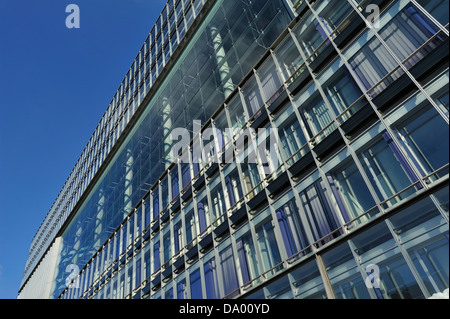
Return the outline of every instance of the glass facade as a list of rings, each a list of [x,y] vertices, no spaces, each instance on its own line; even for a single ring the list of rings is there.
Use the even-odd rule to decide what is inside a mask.
[[[113,299],[118,298],[152,299],[283,298],[357,298],[362,299],[425,298],[449,288],[448,135],[448,13],[448,1],[371,0],[328,0],[194,1],[188,4],[170,0],[147,48],[162,47],[147,53],[164,77],[151,80],[156,86],[144,94],[147,98],[114,153],[64,225],[51,297],[64,299],[81,298]],[[183,50],[172,58],[163,48],[173,52],[172,35],[185,33],[189,27],[180,26],[180,16],[192,25],[193,14],[202,18],[188,34]],[[173,161],[170,152],[175,142],[171,133],[179,127],[188,129],[191,143],[178,154],[180,161]],[[79,288],[68,287],[66,267],[76,264],[80,269],[76,279]],[[367,6],[374,3],[380,8],[379,27],[373,27]],[[263,135],[250,133],[263,128],[271,133]],[[373,266],[379,275],[375,284],[372,275]]]

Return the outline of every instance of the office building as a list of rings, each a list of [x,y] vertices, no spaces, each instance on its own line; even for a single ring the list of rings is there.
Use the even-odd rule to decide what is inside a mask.
[[[448,0],[169,0],[141,49],[32,242],[18,298],[178,299],[255,298],[355,298],[359,299],[428,298],[449,288],[449,145]]]

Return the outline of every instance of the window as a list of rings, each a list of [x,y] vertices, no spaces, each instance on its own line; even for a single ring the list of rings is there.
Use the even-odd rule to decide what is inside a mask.
[[[179,194],[179,185],[178,172],[178,168],[177,164],[173,170],[172,168],[171,174],[171,178],[172,190],[171,188],[172,194],[172,200],[176,198]]]
[[[132,289],[132,284],[133,284],[132,280],[133,274],[133,263],[131,262],[132,263],[127,263],[126,266],[127,270],[126,271],[126,285],[125,296],[126,296],[131,293]]]
[[[258,146],[257,145],[257,150],[259,158],[259,162],[266,176],[276,172],[283,162],[279,148],[278,141],[275,134],[275,129],[272,129],[271,123],[266,125],[266,126],[258,130],[256,141]]]
[[[216,267],[215,258],[211,258],[211,259],[205,262],[204,265],[205,289],[206,287],[206,298],[209,299],[218,299],[220,298],[218,286],[217,276],[217,272]]]
[[[373,187],[376,191],[379,198],[386,199],[398,193],[412,183],[417,181],[417,177],[408,164],[392,139],[387,132],[384,132],[381,138],[368,148],[359,153],[359,157],[363,167]],[[400,199],[407,197],[415,189],[410,189],[398,197]]]
[[[380,35],[396,56],[401,62],[405,59],[418,48],[438,30],[431,22],[428,18],[418,11],[416,7],[410,4],[398,13],[379,33]],[[395,68],[397,64],[392,57],[378,39],[374,37],[349,61],[366,89],[373,87],[378,81]],[[424,57],[428,52],[422,50],[412,59],[408,60],[405,66],[410,68]],[[389,83],[385,82],[382,86],[378,87],[376,93],[384,89]],[[394,74],[393,80],[399,76]],[[433,50],[432,45],[428,51]]]
[[[167,176],[162,180],[161,185],[161,191],[162,203],[161,207],[163,210],[166,209],[169,203],[169,201],[168,178]]]
[[[160,258],[160,242],[158,241],[154,244],[153,249],[153,268],[152,273],[160,269],[161,265]]]
[[[334,110],[337,115],[342,113],[356,101],[362,94],[356,83],[353,79],[347,70],[341,69],[331,80],[329,84],[326,85],[326,92],[332,106]],[[350,115],[354,114],[361,106],[359,103],[350,109]]]
[[[147,197],[144,201],[144,231],[150,224],[150,204],[150,197]]]
[[[268,56],[267,58],[261,66],[257,71],[260,80],[265,101],[269,100],[282,85],[282,80],[278,74],[277,69],[273,61],[272,56]]]
[[[239,267],[241,273],[243,284],[248,283],[259,275],[258,264],[254,245],[253,240],[250,233],[245,234],[236,241],[237,253],[238,253]]]
[[[418,3],[423,7],[435,18],[444,26],[448,24],[449,22],[449,0],[417,0]]]
[[[317,94],[307,102],[303,104],[303,112],[307,120],[308,125],[312,132],[314,137],[325,128],[324,134],[328,135],[334,131],[336,127],[335,123],[330,126],[329,125],[333,122],[334,118],[333,114],[327,106],[322,98]]]
[[[322,3],[327,3],[325,7],[322,4],[323,9],[321,10],[317,7],[318,13],[324,20],[330,29],[330,31],[334,31],[345,19],[350,13],[354,11],[351,5],[346,1],[339,1],[327,0]]]
[[[282,277],[278,279],[272,283],[268,285],[266,289],[268,294],[267,299],[292,299],[293,295],[290,282],[288,276],[282,276]]]
[[[195,219],[194,213],[193,209],[186,214],[185,225],[186,223],[186,241],[188,245],[197,235]]]
[[[402,61],[405,59],[436,33],[438,29],[424,14],[413,5],[409,4],[403,9],[381,30],[380,35],[397,57]],[[437,39],[432,41],[437,43],[430,46],[426,51],[422,50],[411,59],[404,65],[409,68],[419,61],[438,45],[439,39]]]
[[[301,204],[309,222],[311,230],[316,241],[319,240],[338,228],[340,223],[332,204],[329,192],[328,193],[322,180],[319,179],[299,193]],[[324,242],[330,241],[333,237],[327,237]]]
[[[291,37],[288,35],[284,41],[275,49],[274,53],[281,67],[281,70],[284,77],[284,81],[287,81],[292,75],[296,73],[297,69],[304,63],[303,59],[301,57],[300,53]]]
[[[308,151],[309,147],[304,147],[307,143],[303,132],[300,124],[295,114],[292,115],[288,118],[286,120],[284,114],[283,114],[275,120],[275,126],[278,127],[278,133],[280,140],[281,145],[281,149],[286,159],[290,158],[293,155],[303,148],[300,155],[304,155]],[[289,114],[293,112],[292,107],[290,107],[283,113]]]
[[[404,299],[412,299],[423,298],[423,295],[412,273],[395,242],[385,222],[373,226],[361,234],[358,235],[351,240],[355,252],[363,268],[367,270],[369,265],[374,264],[379,267],[379,271],[380,287],[368,288],[373,290],[374,297],[381,299],[395,299],[399,298]]]
[[[130,227],[129,228],[128,234],[127,247],[133,243],[134,237],[134,225],[135,215],[133,214],[129,219],[126,227]]]
[[[182,184],[183,190],[191,181],[190,167],[189,163],[181,163],[182,179]]]
[[[261,256],[263,271],[266,272],[273,268],[281,262],[281,257],[278,248],[274,232],[274,227],[271,220],[264,222],[255,229],[257,238],[259,251]]]
[[[242,91],[247,109],[250,118],[257,113],[260,108],[262,107],[264,102],[260,93],[260,91],[257,84],[255,76],[252,76],[244,85],[242,89]]]
[[[307,57],[311,56],[313,53],[326,38],[330,31],[329,29],[324,30],[320,25],[313,15],[309,12],[309,16],[302,18],[304,19],[303,23],[299,23],[293,30],[293,32],[297,39],[300,45],[304,51]],[[327,22],[322,19],[322,22]]]
[[[236,271],[235,260],[233,253],[232,246],[230,245],[219,252],[223,279],[222,280],[224,287],[223,286],[225,296],[233,292],[239,288],[238,280]]]
[[[210,224],[211,223],[209,213],[209,208],[208,201],[206,195],[204,193],[199,196],[200,198],[197,202],[197,212],[198,214],[199,230],[201,234]]]
[[[214,127],[216,128],[215,132],[217,136],[218,145],[219,149],[219,153],[225,152],[225,147],[231,147],[228,145],[232,140],[232,136],[229,135],[233,133],[232,132],[229,128],[231,126],[229,126],[225,110],[222,110],[219,114],[214,120]]]
[[[227,106],[229,113],[233,130],[233,136],[235,136],[238,132],[245,124],[246,119],[245,116],[244,110],[241,103],[239,94],[237,94],[230,102]]]
[[[121,253],[122,253],[126,250],[127,244],[127,228],[128,224],[126,224],[121,227],[121,234],[122,238],[121,245]]]
[[[136,261],[135,262],[134,282],[133,289],[135,289],[140,285],[142,281],[141,276],[141,256],[139,253],[136,258],[135,256]]]
[[[386,49],[377,38],[374,37],[348,61],[353,68],[358,78],[366,89],[368,90],[374,86],[386,75],[396,67],[395,59],[390,55]],[[386,86],[382,87],[380,86],[375,93],[378,93],[383,90]]]
[[[417,166],[423,175],[427,175],[437,170],[449,162],[449,145],[448,126],[440,115],[431,106],[427,106],[417,114],[410,117],[400,124],[396,125],[397,131],[406,149]],[[445,175],[449,170],[438,172],[437,177]]]
[[[440,104],[446,111],[448,117],[449,109],[449,93],[447,90],[447,92],[443,94],[437,99],[439,105]]]
[[[293,193],[291,192],[274,205],[284,244],[288,257],[292,256],[298,252],[306,248],[309,244],[302,222],[300,218],[297,206],[295,202],[295,198],[290,199],[289,198],[293,197]],[[285,202],[288,198],[289,200],[285,203],[280,205],[280,202]]]
[[[171,235],[170,228],[167,228],[167,230],[164,235],[163,238],[164,251],[163,258],[164,256],[163,262],[166,263],[170,260],[172,256],[171,251]]]
[[[135,214],[135,238],[138,238],[142,231],[142,214],[141,216],[142,207],[139,207]]]
[[[125,296],[125,267],[122,267],[119,271],[119,280],[118,287],[119,285],[118,292],[118,299],[123,299]]]
[[[190,298],[193,299],[202,299],[203,295],[202,290],[201,280],[200,269],[199,270],[198,268],[190,272],[190,288],[191,294]]]
[[[146,245],[144,249],[144,253],[143,268],[144,273],[143,274],[143,278],[146,279],[151,275],[151,271],[150,254],[150,245]]]
[[[393,230],[406,250],[427,290],[429,295],[435,293],[444,291],[449,285],[449,240],[448,225],[430,198],[428,197],[413,205],[405,209],[391,217],[389,219],[393,226]],[[448,187],[438,192],[445,192],[448,204]],[[441,231],[436,232],[437,227],[441,227]],[[436,192],[433,196],[440,197]]]
[[[182,231],[182,222],[180,221],[174,225],[174,252],[175,254],[178,253],[183,246]]]
[[[186,286],[186,280],[185,278],[179,279],[177,277],[177,281],[178,280],[176,285],[177,291],[177,299],[185,299],[187,298],[186,293],[187,295]]]
[[[158,188],[156,188],[156,191],[152,193],[153,211],[153,219],[157,218],[160,212],[159,203],[159,195]]]
[[[335,190],[335,197],[342,198],[343,205],[341,211],[344,216],[345,221],[347,222],[356,218],[371,208],[375,206],[375,202],[368,189],[356,165],[353,161],[349,161],[341,167],[334,170],[334,172],[328,176],[331,188]],[[365,220],[367,216],[362,219]]]
[[[243,192],[239,176],[238,171],[236,168],[230,173],[227,172],[229,168],[231,168],[229,165],[224,173],[225,177],[225,183],[229,201],[231,207],[235,205],[237,202],[241,200],[243,196]]]
[[[347,243],[343,243],[323,255],[322,258],[328,274],[334,292],[337,299],[370,299],[370,296],[352,253]]]
[[[225,213],[226,209],[225,200],[223,192],[221,185],[219,180],[219,184],[212,190],[211,191],[211,200],[213,217],[214,221],[215,221],[221,217],[222,222],[224,217],[222,215]]]
[[[321,276],[315,261],[311,261],[298,268],[291,272],[290,275],[293,279],[294,295],[293,297],[296,299],[326,299],[327,297]]]
[[[164,298],[167,299],[174,299],[173,292],[173,288],[169,288],[165,291]]]
[[[258,168],[257,164],[249,163],[245,163],[241,164],[243,175],[244,182],[246,187],[246,192],[248,193],[258,186],[261,181],[261,180],[260,176],[258,172]],[[257,194],[253,193],[248,196],[252,197]],[[260,188],[256,191],[259,192]]]

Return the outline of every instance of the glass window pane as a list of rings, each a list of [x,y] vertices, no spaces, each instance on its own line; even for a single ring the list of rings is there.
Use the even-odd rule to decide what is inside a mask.
[[[193,299],[202,299],[203,297],[201,281],[200,269],[196,269],[196,270],[191,271],[190,276],[190,286],[189,286],[191,294],[190,298]]]
[[[344,20],[353,10],[352,6],[346,1],[340,1],[326,0],[321,3],[316,9],[319,16],[326,21],[327,25],[330,27],[330,31],[334,31]]]
[[[242,91],[243,95],[249,116],[251,117],[262,107],[264,102],[259,89],[255,76],[252,76],[246,83],[243,87],[241,93]]]
[[[275,125],[278,129],[278,133],[280,140],[281,146],[281,150],[284,154],[287,159],[293,155],[304,146],[305,146],[307,142],[300,124],[295,114],[286,119],[282,113],[275,121]],[[286,109],[285,113],[288,114],[293,112],[292,105]],[[299,155],[303,155],[309,150],[306,146]]]
[[[333,107],[336,114],[338,115],[342,113],[356,101],[362,94],[362,93],[353,78],[347,70],[343,69],[342,71],[336,73],[332,78],[329,83],[325,85],[327,94],[330,102]],[[352,115],[357,112],[362,105],[363,104],[359,103],[350,109],[349,115]]]
[[[389,218],[395,233],[400,239],[402,244],[405,248],[428,291],[429,295],[443,291],[449,287],[449,236],[448,225],[430,198],[426,198],[410,207],[409,207]],[[447,192],[446,196],[448,202],[448,188],[442,190]]]
[[[431,173],[440,168],[449,162],[449,146],[448,125],[440,115],[430,106],[428,106],[418,114],[411,117],[396,127],[403,143],[420,170],[426,175]],[[445,175],[449,169],[437,173],[439,177]]]
[[[357,254],[362,266],[368,274],[372,274],[368,265],[376,265],[379,269],[379,288],[375,284],[372,288],[377,298],[392,299],[415,299],[424,297],[413,275],[395,242],[386,224],[382,222],[372,227],[351,240],[355,248],[355,253]],[[376,271],[372,276],[377,276]]]
[[[291,193],[287,195],[274,205],[275,207],[276,213],[284,244],[288,257],[292,256],[298,252],[306,248],[309,244],[303,224],[300,218],[298,208],[295,201],[295,197],[284,203],[288,198],[293,196],[292,191]]]
[[[227,172],[229,168],[235,167],[233,166],[235,165],[231,164],[230,163],[224,173],[225,177],[225,183],[229,201],[231,207],[233,206],[242,199],[244,195],[238,171],[236,168],[230,173]]]
[[[371,40],[364,45],[349,61],[350,64],[355,71],[358,78],[367,90],[371,88],[380,81],[380,80],[397,66],[396,62],[379,40],[373,36]],[[379,86],[377,89],[381,91],[384,87]],[[370,34],[373,31],[369,31]]]
[[[447,0],[417,0],[418,3],[422,6],[435,18],[444,26],[448,24],[449,22],[449,1]]]
[[[237,238],[236,242],[239,264],[239,268],[241,272],[242,280],[244,285],[259,276],[258,263],[257,261],[255,248],[251,234],[247,233],[238,239]]]
[[[417,180],[417,178],[412,171],[408,164],[404,159],[403,155],[399,152],[394,143],[388,134],[383,134],[384,139],[380,139],[371,146],[359,154],[360,160],[369,179],[379,198],[386,199],[396,194]],[[411,188],[393,200],[397,201],[410,195],[415,190]],[[411,174],[409,177],[407,173]]]
[[[281,262],[281,257],[278,248],[277,243],[274,232],[272,221],[268,221],[256,228],[256,233],[259,249],[261,255],[262,265],[265,272],[270,270]]]
[[[300,191],[299,194],[301,202],[315,240],[319,240],[337,229],[341,223],[340,222],[331,200],[330,195],[327,191],[324,184],[321,179],[320,179],[305,189]],[[335,234],[324,239],[320,244],[326,243],[339,234]]]
[[[229,113],[233,130],[233,135],[236,135],[240,129],[244,126],[246,120],[244,110],[241,103],[239,94],[236,94],[227,106]]]
[[[291,272],[290,275],[292,279],[294,290],[294,299],[328,299],[326,294],[321,276],[315,261],[310,261]]]
[[[233,254],[232,246],[231,245],[223,249],[220,253],[220,259],[223,279],[222,280],[224,287],[223,286],[225,296],[233,292],[239,288],[239,285],[236,270],[235,262],[235,258]]]
[[[258,76],[261,83],[263,96],[265,101],[268,101],[282,85],[282,81],[278,73],[274,62],[273,61],[272,56],[268,56],[265,61],[257,71]]]
[[[208,299],[217,299],[220,297],[219,294],[216,265],[214,257],[204,263],[204,270],[205,282],[206,294]]]
[[[337,299],[369,299],[371,298],[366,287],[364,280],[359,271],[355,260],[347,243],[343,243],[332,250],[324,254],[322,257],[324,264],[327,270],[328,276]]]
[[[283,276],[267,286],[267,291],[268,295],[267,298],[270,299],[291,299],[293,298],[293,294],[289,280],[288,276]]]
[[[296,73],[297,70],[304,62],[292,38],[288,35],[284,41],[275,49],[274,53],[276,57],[281,68],[282,73],[284,77],[284,81],[287,81],[292,75]]]
[[[404,60],[438,31],[437,26],[432,23],[424,14],[413,5],[409,4],[396,15],[379,33],[380,35],[401,62]],[[416,55],[414,59],[409,60],[405,65],[408,69],[416,63],[428,52],[421,51],[422,55]]]
[[[330,126],[330,124],[334,121],[334,116],[331,110],[327,106],[324,101],[319,94],[317,94],[307,102],[302,105],[304,105],[303,110],[304,115],[307,120],[308,125],[312,132],[314,137],[325,128],[324,134],[328,135],[334,131],[336,127],[335,123]]]
[[[351,160],[342,167],[335,169],[332,175],[334,179],[329,178],[332,187],[334,187],[338,193],[335,194],[336,197],[341,197],[345,206],[345,211],[342,211],[345,220],[348,221],[354,219],[375,206],[375,202],[355,163]],[[358,223],[367,220],[367,214],[365,217],[358,219]]]

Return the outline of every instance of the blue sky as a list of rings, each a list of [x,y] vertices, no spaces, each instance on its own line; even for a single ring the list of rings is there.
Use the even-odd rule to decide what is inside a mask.
[[[16,298],[32,239],[50,208],[138,52],[167,0],[0,0],[0,299]],[[66,18],[69,14],[65,12],[66,6],[72,3],[80,7],[80,29],[68,29],[65,24]]]

